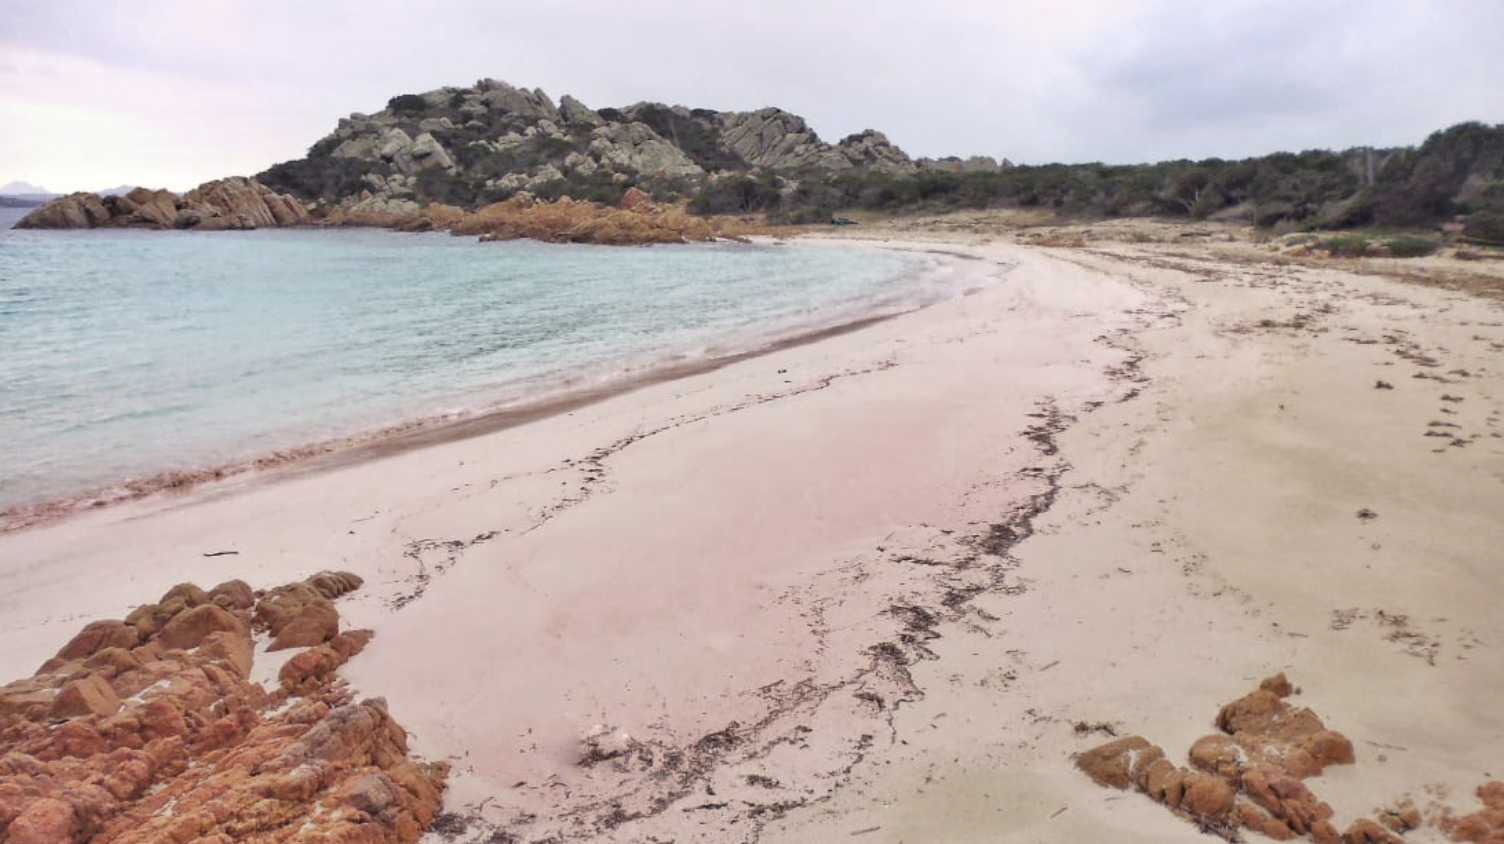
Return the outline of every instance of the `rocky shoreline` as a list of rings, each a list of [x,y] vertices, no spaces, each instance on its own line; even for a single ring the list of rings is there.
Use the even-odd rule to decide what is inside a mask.
[[[543,202],[524,192],[473,211],[437,203],[423,204],[365,191],[338,204],[308,208],[291,195],[278,194],[251,178],[235,177],[206,183],[179,198],[170,191],[139,188],[121,197],[79,192],[48,202],[17,222],[18,229],[73,229],[118,228],[211,231],[291,227],[378,227],[408,232],[443,231],[490,240],[530,239],[546,242],[609,245],[638,245],[743,240],[749,235],[782,233],[784,229],[741,216],[701,216],[689,213],[684,203],[655,203],[647,193],[632,187],[616,205],[562,198]]]

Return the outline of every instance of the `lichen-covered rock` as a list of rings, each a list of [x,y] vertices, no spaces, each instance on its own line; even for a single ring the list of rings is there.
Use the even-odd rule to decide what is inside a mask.
[[[905,174],[915,172],[916,166],[902,150],[892,144],[883,133],[869,129],[843,139],[834,149],[851,162],[853,166],[891,174]]]
[[[766,108],[754,112],[726,113],[721,115],[722,141],[726,148],[751,165],[777,170],[819,169],[835,172],[850,170],[853,166],[850,159],[819,139],[801,117],[776,108]]]

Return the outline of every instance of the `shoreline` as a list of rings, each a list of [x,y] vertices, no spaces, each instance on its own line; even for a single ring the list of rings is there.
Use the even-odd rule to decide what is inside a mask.
[[[442,442],[264,483],[235,484],[109,508],[0,537],[0,555],[29,562],[6,578],[0,663],[22,667],[55,646],[62,621],[111,613],[159,584],[235,573],[262,583],[308,569],[347,568],[367,581],[339,612],[377,636],[341,673],[364,695],[383,695],[425,758],[454,765],[446,806],[474,829],[536,837],[619,829],[622,824],[744,841],[769,811],[815,800],[863,758],[904,701],[918,694],[907,673],[925,655],[929,627],[965,613],[969,597],[1013,584],[1008,551],[1048,499],[1058,460],[1048,442],[1063,420],[1131,392],[1122,368],[1130,355],[1102,341],[1149,320],[1143,291],[1018,250],[997,248],[981,254],[1023,266],[977,294],[723,365],[717,371],[643,386],[536,424]],[[598,726],[627,749],[607,764],[582,765],[581,738]],[[563,782],[572,796],[561,804],[552,784]]]
[[[343,436],[292,445],[240,459],[206,466],[173,469],[90,487],[74,493],[0,508],[0,536],[84,512],[161,495],[174,495],[232,479],[251,479],[275,483],[277,473],[313,471],[388,456],[438,443],[462,440],[564,414],[643,387],[718,370],[738,362],[835,337],[946,301],[942,299],[885,313],[874,301],[875,313],[816,328],[798,329],[786,336],[775,336],[749,349],[692,360],[661,362],[636,371],[630,369],[606,384],[581,387],[559,386],[533,398],[523,398],[470,411],[406,418]],[[896,247],[882,243],[833,244],[813,240],[814,245],[933,254],[957,261],[968,261],[973,257],[952,250]],[[992,274],[993,283],[1011,268],[1000,265]],[[971,295],[976,289],[958,290],[950,298]]]

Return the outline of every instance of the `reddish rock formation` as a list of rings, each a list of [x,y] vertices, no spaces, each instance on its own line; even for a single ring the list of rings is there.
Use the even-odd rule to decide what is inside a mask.
[[[379,226],[405,231],[448,230],[455,235],[478,235],[484,240],[534,239],[547,242],[613,245],[665,244],[709,241],[719,239],[744,240],[748,234],[775,234],[779,231],[764,224],[733,217],[701,217],[688,213],[683,204],[655,204],[645,192],[632,187],[615,207],[565,197],[550,203],[536,200],[525,192],[468,213],[454,206],[432,204],[422,207],[407,201],[385,201],[363,194],[338,207],[322,210],[320,222],[327,225]]]
[[[269,650],[319,645],[338,635],[338,615],[332,603],[333,599],[362,585],[360,579],[353,574],[324,572],[300,583],[278,587],[261,598],[255,607],[254,622],[257,629],[268,631],[273,638]]]
[[[1504,844],[1504,782],[1492,781],[1479,787],[1475,792],[1484,805],[1482,809],[1460,818],[1445,817],[1441,825],[1454,841],[1481,844]]]
[[[1316,798],[1301,780],[1320,773],[1326,765],[1353,763],[1353,747],[1347,738],[1328,729],[1310,709],[1296,709],[1283,700],[1295,690],[1282,673],[1263,682],[1258,690],[1223,707],[1215,720],[1222,733],[1206,736],[1194,743],[1188,756],[1194,770],[1174,766],[1160,748],[1137,736],[1120,739],[1079,755],[1076,764],[1100,785],[1122,788],[1132,785],[1152,799],[1197,822],[1203,828],[1236,841],[1238,827],[1254,830],[1279,841],[1307,835],[1318,844],[1336,844],[1343,839],[1331,822],[1332,807]]]
[[[309,223],[309,212],[299,201],[289,195],[280,195],[256,181],[241,176],[206,182],[179,198],[169,191],[138,188],[122,196],[100,196],[88,193],[76,193],[50,201],[31,212],[16,224],[17,229],[66,229],[112,227],[215,230],[291,226]]]
[[[353,701],[334,671],[369,641],[370,631],[346,632],[293,657],[282,671],[281,687],[271,693],[250,681],[253,620],[279,612],[262,606],[294,592],[325,604],[360,584],[354,575],[326,573],[257,597],[244,582],[232,581],[207,592],[189,584],[174,587],[157,603],[138,608],[131,620],[91,623],[34,676],[0,687],[0,843],[126,844],[251,841],[414,842],[434,819],[448,766],[408,759],[406,735],[380,699]]]

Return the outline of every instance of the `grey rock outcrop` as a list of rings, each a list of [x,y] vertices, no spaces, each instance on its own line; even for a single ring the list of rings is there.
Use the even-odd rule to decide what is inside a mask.
[[[604,122],[599,114],[572,96],[566,94],[561,97],[559,108],[561,117],[566,125],[592,128],[600,125]]]
[[[676,147],[672,145],[643,123],[614,124],[599,127],[592,131],[589,153],[595,160],[618,172],[631,171],[646,175],[681,176],[696,176],[704,171]]]
[[[853,165],[850,160],[819,139],[801,117],[776,108],[766,108],[753,112],[730,112],[721,115],[722,138],[726,148],[751,165],[774,170],[821,169],[831,171],[849,170]]]
[[[720,175],[770,171],[791,186],[793,179],[842,172],[881,172],[902,175],[916,172],[917,164],[878,131],[854,134],[835,146],[823,141],[800,116],[773,107],[751,112],[721,112],[644,102],[621,108],[593,109],[573,96],[563,95],[557,105],[542,91],[485,78],[469,88],[447,88],[394,98],[377,114],[351,114],[311,149],[307,160],[274,167],[261,176],[275,187],[300,191],[309,198],[342,202],[366,190],[379,197],[467,203],[488,201],[546,186],[546,195],[587,196],[603,184],[678,179],[676,190],[693,190]],[[449,175],[444,179],[411,179],[437,169]]]
[[[971,156],[964,159],[952,156],[938,159],[924,158],[917,162],[918,169],[922,171],[957,173],[994,173],[1012,166],[1011,162],[1005,161],[1001,164],[990,156]]]
[[[881,172],[897,174],[913,173],[917,169],[909,156],[891,143],[883,133],[870,129],[847,137],[837,145],[836,150],[855,166]]]

